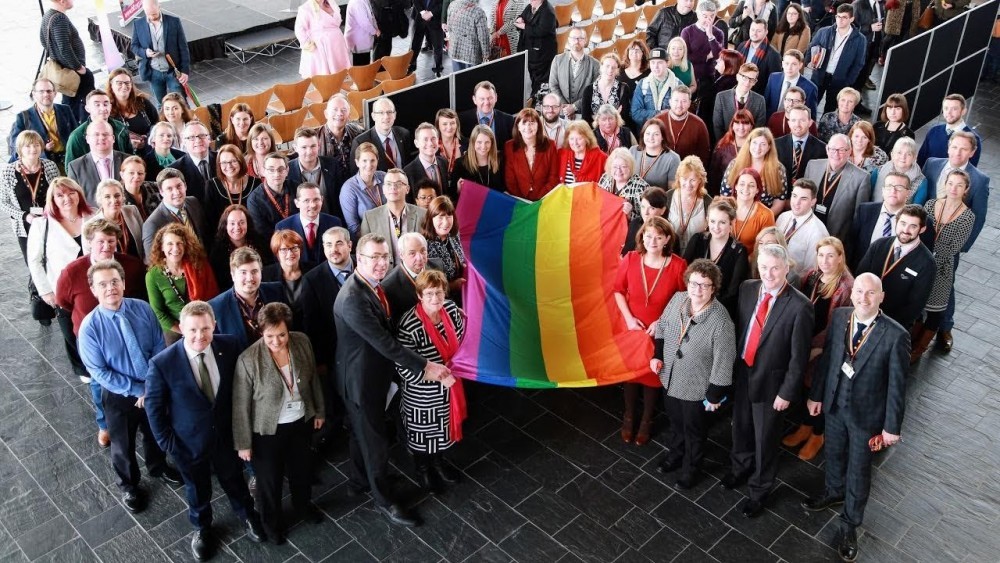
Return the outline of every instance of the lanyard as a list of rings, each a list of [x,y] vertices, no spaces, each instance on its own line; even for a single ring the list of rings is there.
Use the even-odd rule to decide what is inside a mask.
[[[740,224],[735,235],[735,239],[739,239],[742,233],[748,225],[749,218],[756,208],[757,202],[753,202],[750,208],[745,215],[744,219],[740,220],[737,216],[737,222]]]
[[[176,285],[173,277],[164,267],[164,275],[173,291],[180,302],[185,304],[189,301],[186,296],[182,294]]]
[[[843,169],[839,172],[835,174],[831,174],[831,170],[828,168],[824,175],[822,192],[820,199],[825,206],[839,185],[839,182],[842,176]]]
[[[639,176],[644,179],[648,173],[655,165],[659,158],[666,152],[661,148],[661,152],[656,156],[652,158],[652,162],[647,166],[645,166],[645,161],[648,155],[645,151],[640,157],[639,166]]]
[[[280,376],[290,395],[294,395],[295,377],[292,356],[289,349],[285,348],[288,355],[288,367],[289,377],[287,378],[278,363],[277,359],[273,353],[270,354]]]
[[[447,169],[450,174],[453,171],[455,163],[459,156],[459,151],[460,145],[457,136],[453,143],[453,149],[449,150],[444,141],[440,141],[440,148],[442,155],[446,158],[448,165]]]
[[[240,182],[240,189],[236,201],[233,200],[232,188],[237,184],[232,184],[225,178],[221,179],[224,194],[230,205],[237,204],[242,204],[242,200],[244,196],[244,190],[247,182],[247,178],[243,177]]]
[[[645,263],[641,261],[640,266],[641,280],[642,278],[645,300],[645,304],[648,308],[649,303],[649,299],[651,295],[658,283],[666,266],[670,263],[672,257],[668,257],[659,268],[658,272],[654,280],[651,289],[648,285],[646,275],[646,267]]]
[[[282,219],[287,218],[290,214],[290,204],[289,195],[286,193],[282,194],[283,200],[283,207],[279,205],[270,188],[266,186],[262,186],[266,195],[274,209],[278,212]]]
[[[690,298],[686,298],[687,304],[686,310],[690,311],[690,315],[685,323],[684,319],[682,314],[680,323],[681,327],[678,338],[678,349],[680,348],[681,344],[691,325],[696,323],[693,322],[695,317],[707,310],[707,309],[711,303],[711,300],[700,309],[694,312],[693,305]]]
[[[254,302],[252,306],[247,303],[238,295],[233,294],[237,301],[244,322],[253,330],[255,334],[259,336],[258,326],[255,319],[256,317],[255,313],[262,307],[262,304],[259,295],[255,295]]]
[[[676,147],[686,126],[688,122],[690,117],[690,112],[685,117],[679,131],[675,133],[673,127],[674,120],[672,116],[668,115],[666,120],[667,124],[671,137],[671,141],[674,147]]]
[[[685,219],[685,212],[683,198],[679,190],[676,194],[678,200],[680,217],[680,226],[677,233],[677,237],[683,237],[688,229],[689,223],[693,216],[698,203],[697,195],[696,195],[691,210]]]
[[[378,183],[374,177],[370,186],[361,179],[361,180],[364,185],[364,192],[376,207],[383,205],[380,188]]]
[[[28,173],[24,165],[20,163],[19,170],[24,179],[25,183],[29,189],[31,196],[31,202],[32,206],[38,206],[37,199],[37,192],[42,179],[44,176],[44,168],[40,161],[38,173],[34,174],[35,178],[34,182],[31,181]]]
[[[872,330],[877,322],[878,317],[875,318],[866,328],[863,332],[861,339],[856,347],[853,346],[852,329],[855,325],[856,319],[855,313],[852,313],[851,320],[848,324],[846,331],[847,349],[847,353],[850,359],[852,365],[858,352],[866,342],[870,335]]]
[[[785,234],[786,242],[789,243],[794,235],[799,232],[801,228],[812,220],[816,216],[811,213],[809,217],[800,224],[796,225],[796,227],[787,233]]]
[[[888,252],[884,262],[883,267],[881,278],[885,280],[885,276],[895,269],[907,256],[901,252],[900,258],[891,264],[889,263],[893,254],[894,247],[891,246]]]

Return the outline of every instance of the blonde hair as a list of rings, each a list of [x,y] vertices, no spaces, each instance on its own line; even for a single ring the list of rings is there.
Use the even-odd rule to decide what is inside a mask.
[[[784,192],[785,186],[782,180],[780,170],[781,165],[778,158],[773,135],[767,127],[759,127],[752,130],[733,161],[727,180],[730,186],[735,186],[744,168],[752,168],[752,158],[750,154],[750,145],[755,138],[762,137],[766,138],[769,144],[769,150],[764,159],[763,168],[760,172],[764,192],[773,197],[778,197]]]

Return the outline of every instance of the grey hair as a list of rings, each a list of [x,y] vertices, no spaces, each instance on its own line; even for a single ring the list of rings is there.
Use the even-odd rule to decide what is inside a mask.
[[[401,235],[398,239],[398,244],[399,248],[404,248],[407,242],[412,239],[420,242],[422,246],[426,249],[428,245],[426,238],[421,234],[417,232],[406,232]]]
[[[102,194],[105,189],[109,187],[115,187],[119,189],[124,196],[125,190],[123,184],[119,181],[113,178],[109,178],[99,182],[95,190],[95,198],[99,198]]]
[[[715,1],[711,0],[700,0],[697,5],[696,12],[718,12],[718,5]]]
[[[768,244],[758,247],[757,251],[758,257],[758,261],[762,256],[767,255],[782,260],[786,265],[789,264],[789,258],[787,250],[782,246],[778,244]]]
[[[900,137],[892,147],[892,151],[894,151],[898,148],[902,150],[906,150],[910,152],[910,154],[916,155],[918,151],[918,148],[915,140],[909,137]]]

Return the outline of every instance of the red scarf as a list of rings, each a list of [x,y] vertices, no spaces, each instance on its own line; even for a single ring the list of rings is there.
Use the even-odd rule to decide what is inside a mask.
[[[185,261],[183,265],[184,274],[186,280],[188,297],[190,301],[199,300],[206,300],[210,299],[218,294],[218,288],[213,277],[209,277],[204,270],[208,264],[202,264],[200,269],[189,261]]]
[[[421,302],[416,305],[416,313],[431,341],[441,356],[443,363],[447,364],[458,350],[459,340],[453,323],[447,311],[441,310],[441,321],[444,327],[444,336],[440,332],[424,310]],[[450,423],[449,427],[451,440],[456,443],[462,439],[462,423],[467,415],[466,401],[461,378],[455,378],[455,383],[450,389]]]

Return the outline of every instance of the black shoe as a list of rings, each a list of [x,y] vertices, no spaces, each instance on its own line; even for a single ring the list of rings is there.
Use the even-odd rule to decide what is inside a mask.
[[[248,516],[244,523],[247,538],[256,543],[260,543],[267,539],[267,535],[264,531],[258,515],[255,513]]]
[[[759,515],[764,510],[763,500],[748,499],[742,506],[741,511],[744,517],[753,518]]]
[[[364,486],[360,486],[348,483],[346,493],[349,498],[355,498],[360,497],[370,492],[370,487],[366,485]]]
[[[852,526],[847,526],[843,534],[838,550],[841,559],[846,562],[853,562],[857,559],[859,550],[858,547],[856,529]]]
[[[122,502],[127,510],[131,513],[134,514],[141,512],[145,507],[145,497],[138,489],[134,491],[125,492],[122,497]]]
[[[41,326],[51,326],[52,323],[50,319],[41,319],[38,321]]]
[[[184,484],[182,477],[178,470],[171,466],[167,465],[161,474],[157,476],[165,483],[172,486],[179,486]]]
[[[662,459],[658,466],[657,470],[661,473],[670,473],[675,471],[682,466],[682,460],[678,459],[671,459],[669,457]]]
[[[431,468],[435,474],[436,473],[440,480],[447,484],[452,485],[459,483],[461,480],[461,476],[459,472],[453,468],[438,454],[432,459]]]
[[[844,502],[844,495],[831,495],[824,493],[824,495],[820,497],[812,497],[801,502],[801,506],[807,510],[812,511],[821,511],[836,506],[842,505]]]
[[[393,523],[407,527],[417,527],[420,523],[419,519],[397,504],[390,504],[388,505],[377,505],[377,510]]]
[[[444,490],[441,480],[431,466],[432,461],[429,455],[422,454],[414,456],[415,468],[415,472],[417,483],[421,488],[427,491],[432,495],[441,494]]]
[[[859,103],[855,108],[854,113],[862,117],[867,117],[872,115],[872,110],[866,106],[862,103]]]
[[[321,523],[325,518],[324,514],[314,505],[311,502],[305,509],[299,512],[299,516],[303,521],[315,524]]]
[[[744,474],[738,475],[730,472],[723,477],[721,481],[722,486],[727,490],[731,490],[743,485],[748,480],[748,475]]]
[[[213,541],[212,534],[208,528],[197,530],[194,534],[191,543],[191,551],[196,561],[205,561],[212,557],[212,549]]]
[[[273,543],[278,546],[282,545],[286,543],[286,538],[284,534],[271,534],[269,537],[271,538]]]
[[[675,485],[678,489],[685,490],[692,489],[698,482],[698,478],[697,474],[692,474],[688,475],[685,475],[678,479]]]

